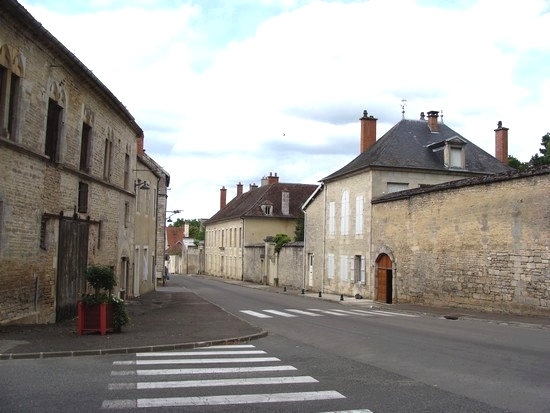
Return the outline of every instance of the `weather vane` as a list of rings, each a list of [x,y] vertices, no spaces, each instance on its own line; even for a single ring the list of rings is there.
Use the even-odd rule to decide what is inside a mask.
[[[406,99],[402,99],[401,102],[402,115],[402,119],[405,119],[405,109],[407,100]]]

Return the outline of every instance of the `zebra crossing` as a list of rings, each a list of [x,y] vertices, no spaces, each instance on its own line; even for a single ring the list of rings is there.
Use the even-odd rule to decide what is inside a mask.
[[[165,407],[188,408],[227,405],[277,404],[278,403],[337,400],[347,398],[337,391],[311,388],[320,383],[314,377],[300,374],[294,366],[285,364],[278,358],[267,355],[265,351],[257,349],[254,345],[243,344],[239,345],[222,345],[177,351],[137,353],[135,360],[114,361],[108,390],[114,397],[103,401],[101,408],[107,410],[136,409],[140,408],[149,409]],[[292,391],[265,392],[257,389],[266,389],[270,386],[289,387]],[[352,412],[372,413],[369,409],[345,410]],[[238,391],[243,388],[249,388],[257,391]],[[206,392],[202,395],[196,395],[202,388]],[[301,392],[298,386],[307,386]]]
[[[313,308],[305,310],[294,309],[276,310],[272,309],[256,310],[240,310],[241,313],[260,318],[272,318],[276,316],[287,318],[292,318],[301,316],[314,317],[320,317],[330,315],[340,317],[352,316],[365,317],[407,317],[414,318],[419,317],[418,315],[378,310],[371,310],[353,309],[349,310],[335,309],[326,310]]]

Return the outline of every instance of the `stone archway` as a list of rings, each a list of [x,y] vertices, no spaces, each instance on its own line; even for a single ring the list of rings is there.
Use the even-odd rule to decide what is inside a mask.
[[[386,303],[392,303],[393,291],[393,263],[390,257],[387,254],[381,253],[376,260],[376,287],[377,285],[376,294],[376,301],[380,301]]]

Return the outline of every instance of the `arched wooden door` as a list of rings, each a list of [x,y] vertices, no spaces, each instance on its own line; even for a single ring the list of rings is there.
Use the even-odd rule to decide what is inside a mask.
[[[381,254],[378,258],[376,262],[377,272],[377,287],[376,300],[381,301],[387,303],[392,303],[393,279],[393,264],[389,256],[385,254]]]

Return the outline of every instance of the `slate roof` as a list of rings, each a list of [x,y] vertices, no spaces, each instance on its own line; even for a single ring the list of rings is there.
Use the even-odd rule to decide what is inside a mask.
[[[273,183],[251,189],[230,201],[226,206],[211,217],[205,224],[209,224],[220,221],[238,218],[264,217],[265,219],[278,218],[295,219],[299,217],[301,207],[304,203],[316,189],[318,185],[287,183]],[[285,189],[289,192],[289,214],[285,216],[282,212],[282,193]],[[261,209],[261,205],[270,204],[273,206],[272,215],[266,216]]]
[[[437,171],[455,171],[463,173],[482,174],[490,174],[507,172],[512,169],[465,138],[444,124],[438,123],[438,133],[431,133],[426,120],[415,120],[403,119],[382,136],[373,146],[358,156],[345,166],[321,180],[328,181],[336,179],[348,174],[372,167],[378,167],[396,169],[413,169]],[[427,146],[456,138],[464,142],[465,160],[465,169],[445,167],[443,159],[443,151],[434,151],[435,145],[430,148]]]

